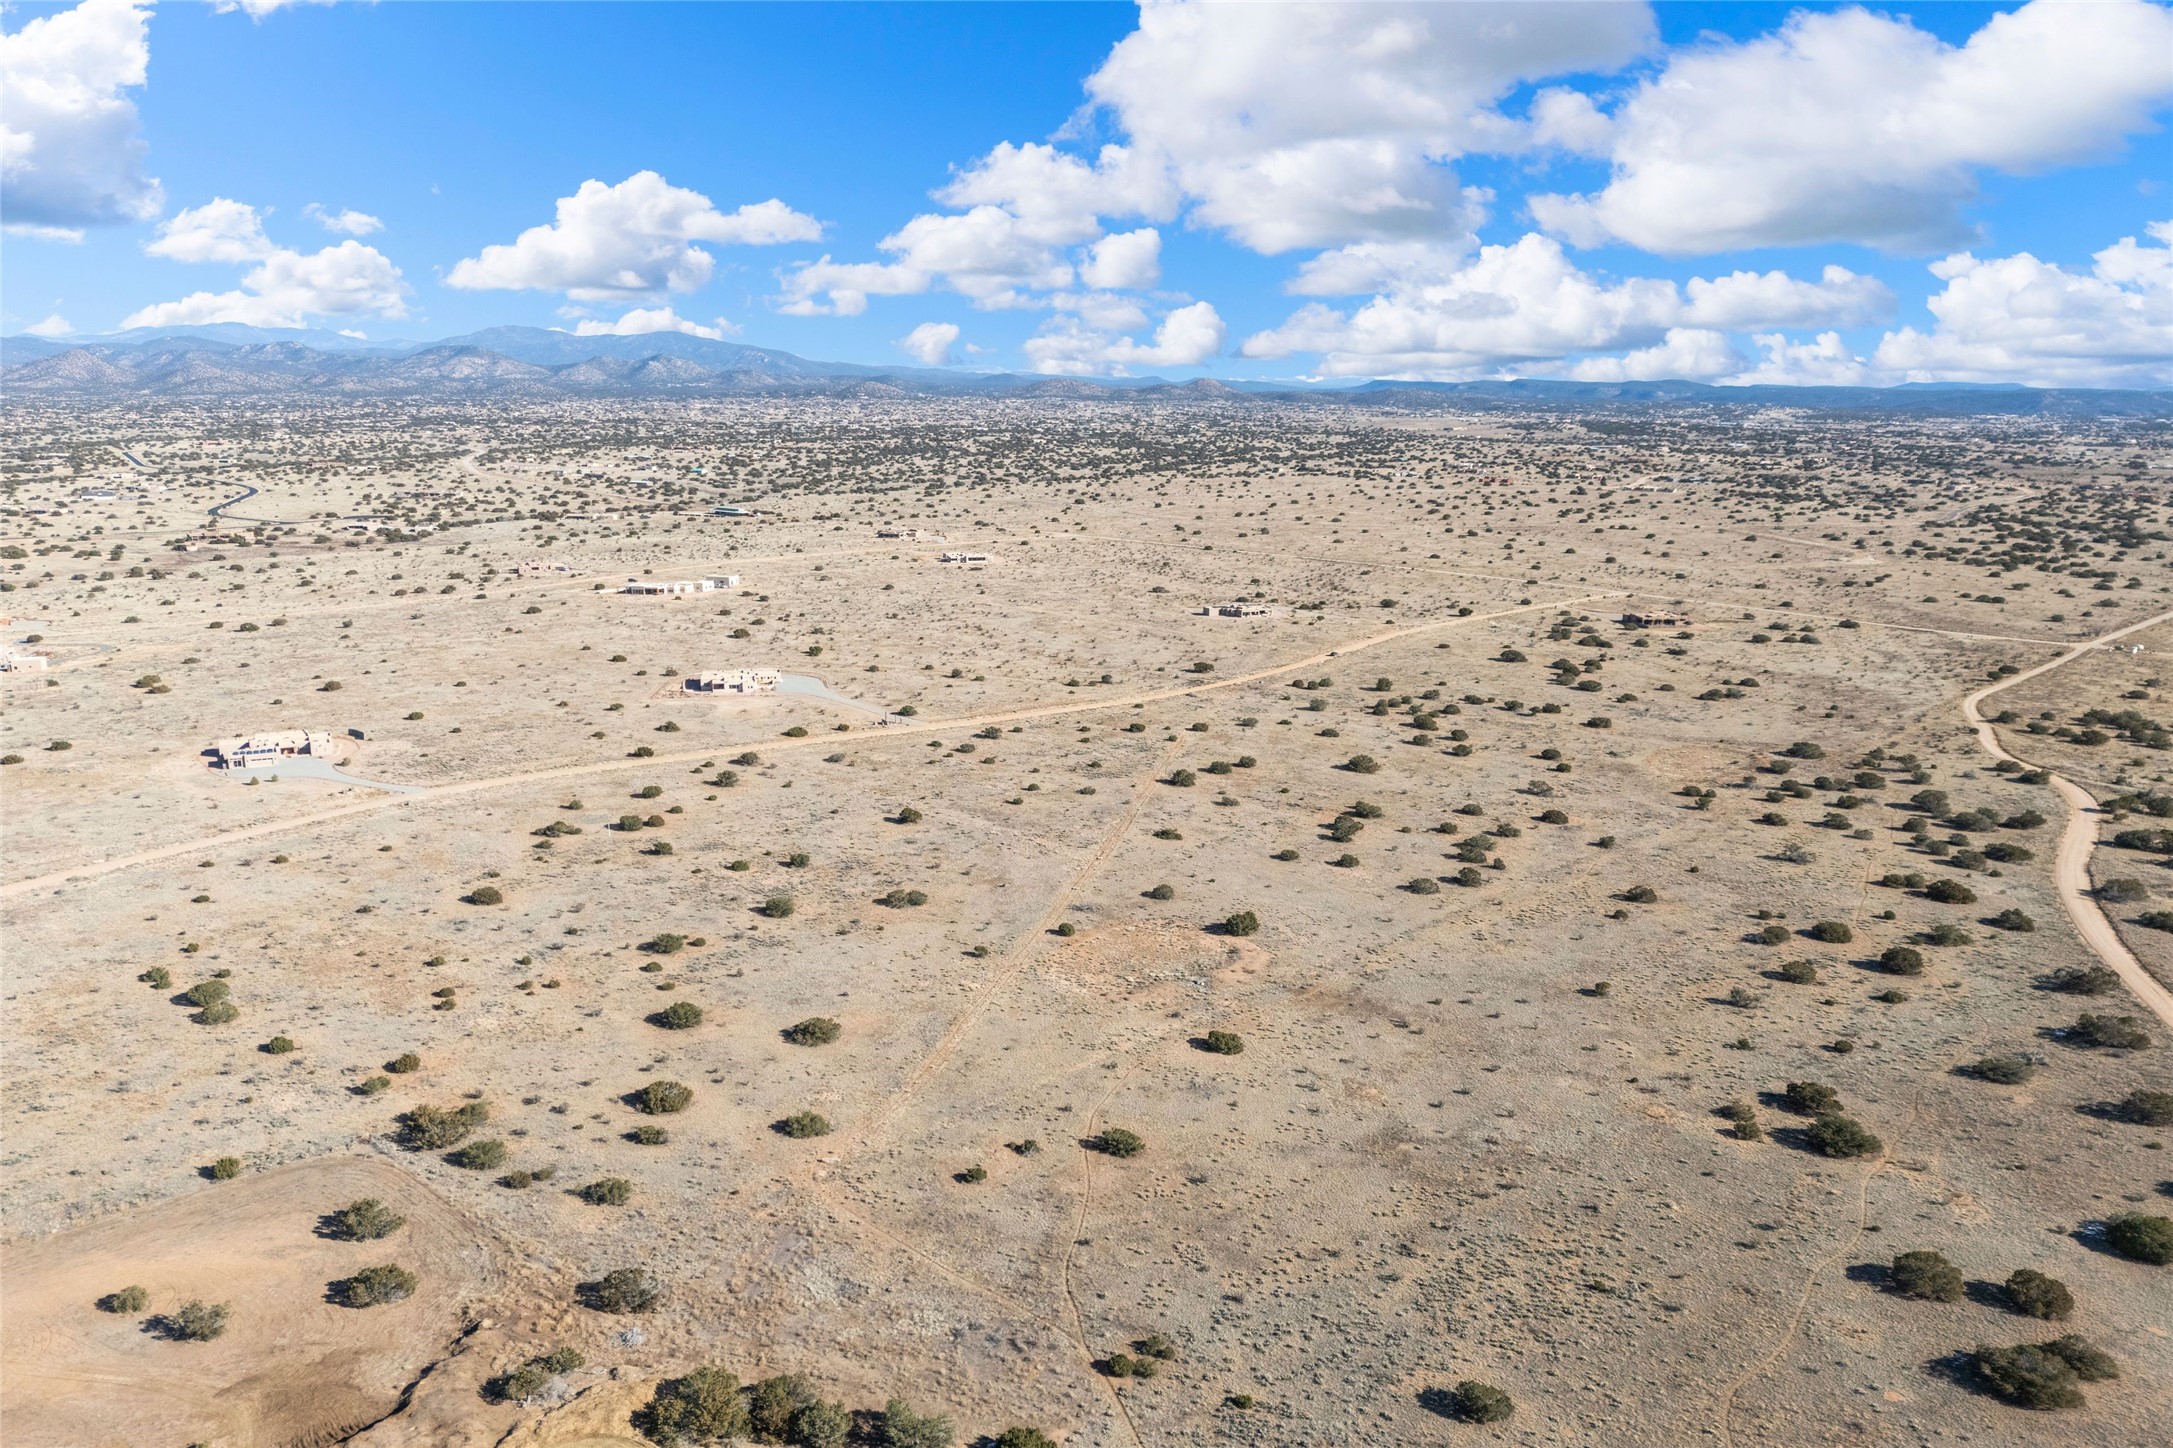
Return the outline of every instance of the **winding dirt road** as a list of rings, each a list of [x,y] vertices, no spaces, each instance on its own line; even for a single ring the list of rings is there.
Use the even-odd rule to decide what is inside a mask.
[[[656,769],[666,765],[699,761],[725,747],[713,743],[703,748],[645,757],[578,763],[434,786],[413,794],[372,799],[57,870],[0,886],[0,902],[69,884],[82,883],[118,871],[362,814],[531,784]],[[1628,596],[1620,591],[1606,591],[1411,624],[1373,634],[1272,666],[1210,681],[1112,697],[1076,699],[966,717],[890,724],[862,738],[862,742],[917,737],[945,730],[968,730],[1066,714],[1105,711],[1239,687],[1418,634],[1517,615],[1566,608],[1606,598]],[[764,741],[764,753],[836,745],[834,735],[801,738]]]
[[[2049,781],[2070,809],[2054,861],[2054,880],[2064,908],[2083,940],[2109,969],[2117,973],[2135,996],[2169,1030],[2173,1030],[2173,993],[2148,973],[2120,939],[2115,928],[2091,892],[2089,862],[2097,841],[2096,798],[2065,777],[2048,769]],[[2151,627],[2173,621],[2173,611],[2167,611],[2074,645],[2053,659],[1980,688],[1962,699],[1961,710],[1973,727],[1982,748],[1996,759],[2043,768],[2012,753],[2001,743],[1994,725],[1981,714],[1980,705],[1987,697],[2065,665],[2085,653]]]

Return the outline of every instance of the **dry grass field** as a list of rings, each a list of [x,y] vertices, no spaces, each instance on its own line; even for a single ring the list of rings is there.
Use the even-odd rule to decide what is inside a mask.
[[[2173,610],[2166,489],[2127,461],[2164,458],[2118,424],[1275,409],[1242,404],[805,404],[518,416],[325,412],[242,446],[215,411],[18,416],[5,597],[10,643],[49,662],[0,679],[5,806],[4,1436],[29,1445],[634,1445],[694,1369],[799,1376],[874,1443],[889,1399],[951,1419],[960,1445],[1029,1425],[1071,1448],[1414,1444],[2152,1444],[2173,1416],[2173,1275],[2120,1249],[2108,1219],[2173,1214],[2173,1163],[2132,1093],[2169,1092],[2169,1023],[2127,989],[2054,989],[2097,963],[2054,876],[2062,774],[2101,801],[2091,879],[2129,950],[2173,984],[2173,934],[2137,922],[2173,894],[2165,825],[2173,622],[2158,622],[1985,700],[2019,766],[1995,769],[1960,706],[1983,683]],[[2019,1407],[1972,1354],[2076,1334],[2112,1357],[2117,1378],[2051,1368],[2067,1407]],[[219,739],[298,727],[333,730],[340,777],[209,767]],[[686,675],[749,666],[809,675],[880,713],[789,694],[730,701],[685,690]],[[127,442],[158,486],[113,505],[75,498],[86,454]],[[381,1242],[340,1241],[319,1219],[368,1196],[407,1218]],[[405,1301],[344,1306],[339,1282],[380,1261],[417,1274]],[[2026,1267],[2067,1285],[2071,1315],[2023,1316],[2004,1283]],[[191,1299],[229,1307],[215,1341],[174,1340],[155,1319]],[[1912,1298],[1893,1262],[1937,1251],[1962,1285]],[[2147,1046],[2085,1045],[2082,1014],[2134,1017]],[[726,572],[738,587],[660,599],[618,585]],[[604,1311],[621,1268],[659,1289],[646,1311]],[[1475,1424],[1462,1382],[1505,1390],[1514,1415]],[[582,1361],[507,1390],[506,1374],[565,1347]],[[1790,1109],[1789,1082],[1830,1087],[1835,1114]],[[206,519],[246,481],[256,519]],[[184,995],[221,982],[232,1019]],[[141,1312],[96,1305],[140,1284]]]

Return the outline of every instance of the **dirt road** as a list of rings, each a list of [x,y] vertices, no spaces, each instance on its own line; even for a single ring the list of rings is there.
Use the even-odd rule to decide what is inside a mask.
[[[2119,975],[2140,1002],[2173,1031],[2173,993],[2151,976],[2124,944],[2090,890],[2089,861],[2097,842],[2096,799],[2084,789],[2057,773],[2050,773],[2050,782],[2070,809],[2054,862],[2055,887],[2080,936],[2105,965]],[[1979,707],[1985,698],[2059,667],[2092,650],[2139,631],[2173,620],[2170,610],[2074,645],[2054,659],[1976,690],[1962,700],[1961,709],[1976,732],[1980,745],[1997,759],[2040,767],[2009,752],[1999,739],[1994,725],[1984,717]]]
[[[317,812],[70,867],[0,886],[0,902],[148,864],[364,813],[538,783],[654,769],[661,766],[697,761],[718,751],[714,743],[703,748],[653,756],[571,764],[432,787],[418,793],[356,802]],[[1275,677],[1416,634],[1522,614],[1572,607],[1603,598],[1625,596],[1619,592],[1602,592],[1407,625],[1373,634],[1269,667],[1208,682],[1104,698],[1077,699],[967,717],[889,724],[863,740],[910,738],[942,731],[968,730],[1066,714],[1104,711],[1233,688]],[[800,740],[782,739],[764,742],[765,753],[812,747],[835,747],[834,736],[810,736]]]

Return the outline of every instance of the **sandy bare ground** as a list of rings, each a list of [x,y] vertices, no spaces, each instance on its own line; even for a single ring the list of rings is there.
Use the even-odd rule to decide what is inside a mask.
[[[2054,863],[2055,885],[2063,905],[2078,933],[2105,965],[2119,975],[2135,997],[2169,1029],[2173,1029],[2173,994],[2150,975],[2123,942],[2091,891],[2090,860],[2097,843],[2096,801],[2088,792],[2056,772],[2050,781],[2070,810]],[[1994,725],[1981,714],[1982,701],[1993,694],[2053,670],[2087,652],[2173,619],[2173,611],[2160,613],[2072,646],[2058,658],[2009,676],[1965,696],[1961,706],[1984,749],[1998,759],[2028,764],[2001,744]]]
[[[201,853],[203,849],[257,839],[400,805],[549,782],[645,770],[702,758],[713,747],[628,759],[565,765],[437,786],[411,794],[360,801],[335,808],[62,869],[0,886],[0,900],[14,899],[69,883],[79,883],[140,865]],[[1462,625],[1476,625],[1511,616],[1571,608],[1600,599],[1625,596],[1619,592],[1602,592],[1415,624],[1375,633],[1262,669],[1192,685],[1104,698],[887,726],[881,738],[899,739],[1075,713],[1107,711],[1239,687],[1325,663],[1330,658],[1388,644],[1414,635]],[[774,751],[827,746],[828,740],[812,737],[801,740],[778,740],[767,746]]]
[[[211,1441],[223,1448],[271,1448],[337,1442],[398,1408],[410,1384],[462,1334],[470,1299],[496,1288],[498,1274],[488,1236],[404,1169],[386,1159],[350,1155],[258,1173],[6,1251],[8,1331],[0,1350],[0,1413],[9,1443],[107,1448]],[[361,1310],[333,1304],[327,1287],[363,1266],[392,1261],[419,1273],[422,1286],[405,1302]],[[370,1195],[407,1217],[406,1225],[384,1241],[357,1244],[317,1234],[321,1215]],[[212,1343],[170,1341],[151,1327],[152,1318],[191,1299],[231,1305],[230,1327]],[[130,1284],[149,1290],[148,1310],[119,1315],[91,1310],[95,1301]]]

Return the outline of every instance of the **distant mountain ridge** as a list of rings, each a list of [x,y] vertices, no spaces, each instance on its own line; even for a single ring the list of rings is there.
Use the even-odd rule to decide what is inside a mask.
[[[816,361],[780,351],[674,332],[590,336],[526,326],[505,326],[426,343],[368,343],[317,330],[284,331],[224,325],[137,331],[78,342],[23,335],[0,338],[0,398],[54,400],[397,397],[456,400],[592,397],[653,398],[716,396],[942,397],[979,396],[1088,400],[1271,402],[1370,407],[1497,409],[1516,407],[1610,408],[1691,405],[1942,415],[2173,416],[2173,390],[2040,389],[2016,385],[1914,384],[1897,387],[1726,387],[1681,380],[1611,383],[1523,380],[1446,383],[1373,380],[1332,387],[1203,378],[1176,384],[1156,377],[1103,379]]]

